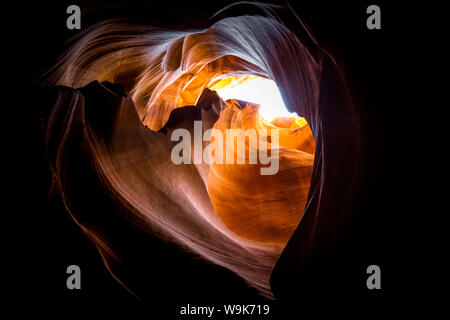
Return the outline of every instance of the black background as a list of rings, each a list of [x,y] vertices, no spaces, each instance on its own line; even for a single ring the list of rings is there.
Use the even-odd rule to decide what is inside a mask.
[[[29,124],[26,119],[15,131],[21,140],[9,149],[18,156],[26,149],[23,159],[25,168],[9,187],[14,195],[10,200],[14,203],[12,214],[20,220],[11,227],[14,234],[12,250],[15,256],[11,261],[15,272],[11,274],[14,290],[11,294],[25,305],[33,303],[44,310],[56,310],[55,306],[75,306],[81,310],[93,304],[97,307],[105,305],[112,311],[123,305],[149,308],[148,315],[161,314],[156,319],[176,319],[178,307],[183,304],[248,303],[268,303],[232,273],[181,253],[175,248],[155,243],[155,252],[160,252],[166,262],[164,268],[149,270],[147,283],[154,288],[142,301],[138,301],[117,283],[109,274],[95,248],[70,219],[57,199],[47,200],[50,184],[46,160],[42,149],[37,121]],[[334,54],[344,71],[356,104],[360,108],[366,141],[365,160],[366,183],[362,187],[361,210],[371,223],[372,241],[368,250],[374,250],[374,261],[368,263],[380,265],[382,272],[382,290],[369,292],[363,288],[367,277],[365,270],[361,270],[361,287],[342,287],[342,295],[351,297],[342,304],[343,309],[353,309],[362,302],[372,310],[384,308],[388,300],[401,293],[396,261],[404,248],[397,240],[401,236],[392,232],[395,216],[403,209],[397,191],[404,174],[397,170],[402,159],[393,156],[399,147],[392,142],[402,138],[393,124],[395,115],[403,114],[403,109],[394,98],[400,86],[396,77],[400,69],[399,50],[405,40],[403,24],[398,19],[405,13],[384,1],[307,1],[297,2],[291,1],[291,5],[310,28],[321,44]],[[13,90],[14,94],[26,95],[23,85],[39,86],[39,77],[54,64],[67,45],[67,40],[78,32],[66,29],[66,7],[71,4],[79,4],[82,12],[82,27],[105,18],[113,17],[118,12],[126,12],[153,25],[167,26],[202,26],[208,17],[229,2],[211,1],[206,3],[197,1],[128,1],[125,7],[117,1],[62,1],[56,2],[40,1],[32,4],[19,4],[12,12],[9,30],[13,30],[11,39],[6,38],[12,49],[8,53],[21,63],[12,63],[13,75],[9,82],[15,87],[21,84],[21,90]],[[66,287],[66,267],[71,264],[80,265],[82,272],[82,290],[69,291]],[[368,30],[366,26],[366,7],[372,4],[380,5],[382,13],[382,30]],[[27,103],[19,108],[19,119],[35,114],[38,120],[38,111],[33,108],[32,96],[26,96]],[[136,12],[134,3],[139,3],[141,9]],[[308,306],[299,304],[298,311]],[[361,250],[365,250],[366,243],[361,243]],[[331,301],[320,301],[326,305]]]

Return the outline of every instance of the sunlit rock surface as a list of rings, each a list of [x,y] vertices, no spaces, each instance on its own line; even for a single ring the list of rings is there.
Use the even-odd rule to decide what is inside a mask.
[[[256,241],[284,246],[301,219],[309,188],[314,158],[313,154],[314,142],[309,128],[305,123],[302,127],[286,128],[279,129],[280,146],[278,155],[279,169],[275,175],[261,175],[260,169],[263,165],[259,162],[255,164],[249,164],[249,138],[246,139],[245,164],[220,164],[214,163],[210,166],[208,184],[208,190],[210,198],[216,212],[232,231],[245,238]],[[259,134],[259,129],[278,129],[277,127],[261,118],[258,113],[258,105],[247,103],[239,108],[239,102],[235,100],[228,100],[224,109],[214,127],[222,132],[224,137],[226,129],[256,129]],[[225,141],[223,154],[226,154],[226,147],[230,148],[230,141]],[[237,152],[236,144],[233,150]],[[292,117],[291,122],[296,122]]]

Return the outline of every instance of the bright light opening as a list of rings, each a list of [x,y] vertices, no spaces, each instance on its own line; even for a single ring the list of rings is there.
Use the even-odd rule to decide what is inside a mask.
[[[236,80],[234,77],[227,78],[221,81],[211,89],[216,91],[223,100],[236,99],[258,104],[260,105],[259,114],[266,120],[271,121],[275,118],[280,117],[296,117],[297,113],[292,113],[287,110],[277,86],[274,81],[256,76],[250,76],[243,79]]]

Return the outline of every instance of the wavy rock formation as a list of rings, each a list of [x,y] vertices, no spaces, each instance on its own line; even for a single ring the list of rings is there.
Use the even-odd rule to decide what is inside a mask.
[[[121,243],[128,243],[113,226],[127,221],[137,228],[174,243],[191,253],[233,271],[266,297],[273,298],[269,277],[282,285],[291,285],[280,274],[295,277],[300,267],[309,263],[317,244],[330,243],[343,220],[346,204],[351,198],[354,174],[357,166],[358,119],[332,58],[318,46],[307,28],[299,20],[295,28],[288,28],[277,14],[275,6],[245,3],[244,14],[228,14],[226,9],[212,19],[209,28],[198,30],[166,31],[146,26],[114,21],[106,21],[86,29],[47,77],[46,84],[55,85],[46,91],[47,106],[43,118],[47,149],[54,178],[67,209],[77,223],[97,246],[112,274],[132,289],[114,261],[126,262],[129,255]],[[170,140],[171,133],[178,128],[187,129],[192,135],[195,120],[202,120],[203,130],[214,128],[222,132],[228,129],[255,129],[261,137],[264,129],[279,128],[279,172],[274,175],[260,175],[262,165],[238,164],[174,164],[169,156],[175,142]],[[277,118],[270,123],[259,117],[256,105],[239,101],[222,101],[211,89],[227,85],[226,77],[244,81],[249,75],[275,80],[288,109],[304,118]],[[105,210],[92,212],[92,204],[97,201],[108,203]],[[285,246],[292,250],[280,256]],[[113,215],[112,207],[120,208]]]
[[[297,226],[302,216],[299,212],[305,207],[313,165],[314,155],[301,149],[304,145],[314,145],[312,134],[304,135],[304,131],[311,132],[307,125],[300,128],[283,128],[279,131],[279,149],[277,157],[279,164],[279,171],[273,175],[261,175],[260,169],[261,163],[249,164],[249,138],[247,137],[245,147],[245,164],[221,164],[213,163],[210,167],[208,179],[208,192],[213,206],[217,213],[231,230],[242,237],[259,242],[278,245],[283,248]],[[279,129],[274,125],[269,123],[260,117],[258,113],[259,106],[249,103],[238,108],[239,102],[235,100],[228,100],[225,107],[214,127],[222,132],[225,138],[227,129],[238,130],[256,129],[259,138],[261,134],[260,129]],[[226,138],[223,153],[224,155],[233,142]],[[233,150],[237,161],[237,142]],[[267,140],[270,140],[270,130]]]

